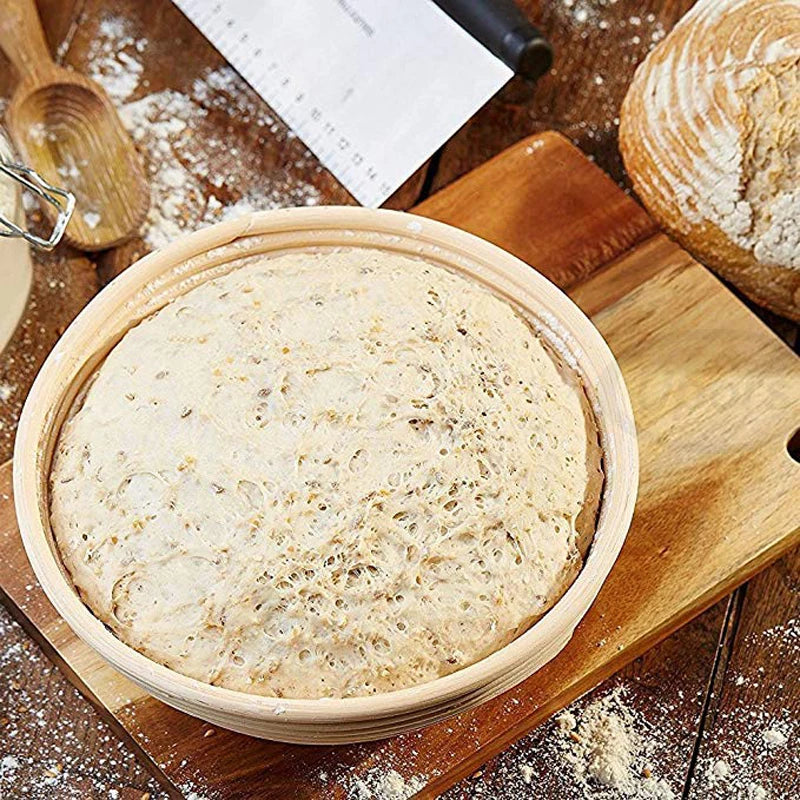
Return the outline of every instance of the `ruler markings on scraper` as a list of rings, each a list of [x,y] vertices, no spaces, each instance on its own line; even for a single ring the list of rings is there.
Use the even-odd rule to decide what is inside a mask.
[[[361,204],[376,207],[385,201],[424,161],[511,77],[511,71],[428,0],[198,0],[173,1]]]

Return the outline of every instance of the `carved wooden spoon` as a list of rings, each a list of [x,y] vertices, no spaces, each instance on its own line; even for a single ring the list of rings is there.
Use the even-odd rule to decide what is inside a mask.
[[[18,70],[20,81],[6,111],[6,125],[21,158],[52,184],[65,186],[76,195],[76,211],[65,233],[66,238],[82,250],[102,250],[133,236],[144,220],[149,206],[149,190],[139,157],[110,100],[101,87],[82,75],[56,65],[51,59],[34,0],[4,0],[0,24],[0,45]],[[47,214],[53,210],[45,206]]]

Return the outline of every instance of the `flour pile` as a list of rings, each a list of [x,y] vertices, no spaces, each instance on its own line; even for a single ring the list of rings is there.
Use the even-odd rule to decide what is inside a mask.
[[[141,235],[150,250],[166,245],[182,233],[249,212],[289,206],[315,205],[321,198],[315,185],[297,182],[297,173],[316,174],[323,172],[313,156],[301,146],[281,122],[272,117],[261,100],[228,65],[206,72],[185,92],[172,89],[143,93],[149,86],[140,57],[149,47],[148,39],[132,35],[130,23],[122,17],[107,17],[100,22],[89,52],[89,73],[103,87],[117,106],[121,119],[143,156],[151,191],[150,209]],[[298,153],[289,163],[272,165],[269,169],[258,161],[258,145],[264,143],[266,136],[293,143],[287,149]],[[220,114],[233,121],[249,123],[256,141],[237,143],[236,136],[220,137]],[[96,226],[101,219],[93,217]]]

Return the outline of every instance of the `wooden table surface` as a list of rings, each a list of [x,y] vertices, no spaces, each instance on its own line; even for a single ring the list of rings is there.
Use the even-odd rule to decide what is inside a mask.
[[[791,553],[576,704],[575,712],[605,698],[630,710],[646,756],[677,798],[786,798],[800,796],[800,575],[800,552]],[[250,204],[351,203],[352,199],[237,77],[221,71],[224,62],[167,0],[39,0],[50,44],[63,62],[83,71],[99,71],[114,80],[117,58],[105,45],[110,30],[137,62],[130,84],[130,58],[116,87],[127,104],[167,92],[192,96],[194,115],[187,122],[196,145],[224,176],[196,175],[195,192],[178,227],[190,227],[193,208],[207,220],[210,194],[225,205],[256,199]],[[635,66],[692,4],[690,0],[528,0],[522,5],[553,41],[557,54],[553,71],[534,87],[513,80],[390,199],[389,206],[405,209],[525,135],[550,128],[564,132],[624,186],[626,180],[616,145],[618,109]],[[0,798],[166,798],[128,743],[121,740],[0,606]],[[65,248],[36,262],[34,288],[23,323],[0,358],[0,463],[10,457],[18,413],[39,365],[67,323],[101,285],[149,247],[139,239],[115,252],[87,257]],[[553,722],[542,726],[446,795],[450,798],[584,797],[585,789],[566,766],[564,736]],[[145,148],[154,180],[170,167],[196,167],[193,155],[167,141],[167,147]],[[764,312],[758,312],[788,346],[798,349],[797,327]],[[16,78],[4,60],[0,64],[0,97],[8,97]],[[203,787],[186,786],[186,796],[201,800]],[[598,789],[589,796],[612,798],[620,794]],[[664,788],[642,796],[669,797]],[[155,195],[157,211],[168,197]]]

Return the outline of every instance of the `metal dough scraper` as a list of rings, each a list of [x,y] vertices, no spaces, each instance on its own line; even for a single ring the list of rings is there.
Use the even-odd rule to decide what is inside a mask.
[[[512,76],[512,70],[429,0],[183,0],[173,1],[362,205],[380,206],[415,170]]]

